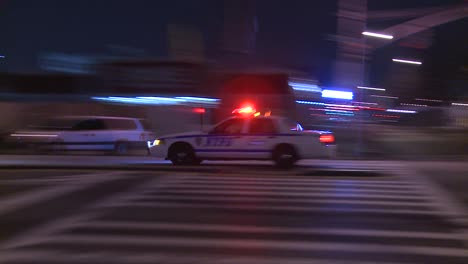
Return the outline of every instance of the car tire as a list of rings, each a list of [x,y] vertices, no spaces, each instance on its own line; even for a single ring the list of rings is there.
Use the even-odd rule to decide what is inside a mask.
[[[171,161],[173,165],[178,165],[176,166],[183,165],[197,165],[201,163],[201,160],[196,158],[195,153],[192,147],[188,144],[176,144],[172,146],[171,146],[168,153],[168,157]]]
[[[124,142],[117,142],[115,145],[114,150],[114,154],[119,155],[127,155],[128,153],[128,143]]]
[[[273,160],[278,168],[285,169],[289,169],[293,167],[295,163],[298,159],[297,154],[293,146],[284,144],[285,145],[278,145],[273,152]]]

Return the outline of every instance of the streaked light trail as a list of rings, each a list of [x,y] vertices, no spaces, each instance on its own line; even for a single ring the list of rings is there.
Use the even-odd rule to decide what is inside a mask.
[[[358,89],[372,90],[381,91],[386,91],[386,89],[382,88],[371,87],[361,86],[357,86]]]
[[[421,65],[423,63],[419,61],[406,60],[402,59],[394,59],[396,58],[392,59],[392,61],[400,63],[411,64],[417,65]]]
[[[362,32],[362,35],[374,37],[386,39],[393,39],[393,36],[391,35],[378,33],[366,31]]]

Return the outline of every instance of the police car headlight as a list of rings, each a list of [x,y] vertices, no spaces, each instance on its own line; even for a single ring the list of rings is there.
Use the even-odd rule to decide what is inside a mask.
[[[147,144],[149,148],[156,146],[163,145],[164,143],[164,141],[160,139],[157,139],[153,141],[148,141]]]
[[[153,143],[154,147],[155,146],[163,145],[164,144],[164,140],[158,139],[156,139]]]

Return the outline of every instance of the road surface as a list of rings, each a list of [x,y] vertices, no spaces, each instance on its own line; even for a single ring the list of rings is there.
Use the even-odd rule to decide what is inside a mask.
[[[167,170],[128,170],[65,169],[2,169],[0,203],[0,263],[216,263],[468,263],[468,256],[465,213],[443,190],[403,162],[369,162],[335,161],[316,166],[308,165],[289,171],[277,171],[266,165],[223,165],[216,163],[200,167],[215,169],[211,171],[177,171],[171,167]]]

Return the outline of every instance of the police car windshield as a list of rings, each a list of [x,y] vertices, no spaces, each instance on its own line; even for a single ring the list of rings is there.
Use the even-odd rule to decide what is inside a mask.
[[[213,128],[210,133],[213,134],[240,134],[242,131],[245,121],[245,119],[241,118],[234,118],[225,121],[218,125]]]

